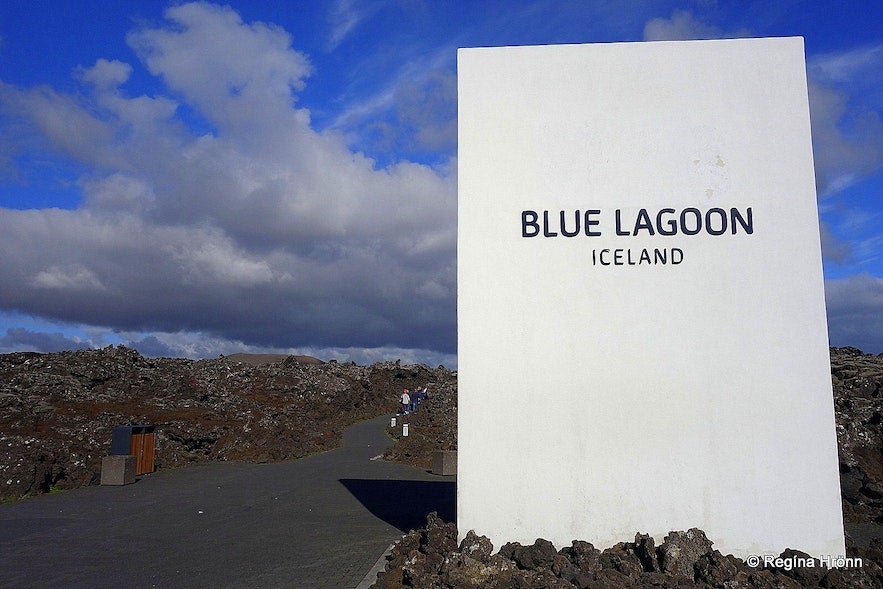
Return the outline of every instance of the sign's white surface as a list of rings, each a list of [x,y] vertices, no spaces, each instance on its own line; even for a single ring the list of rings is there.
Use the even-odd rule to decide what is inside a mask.
[[[560,547],[580,538],[604,548],[644,531],[660,539],[669,531],[701,527],[721,552],[739,555],[776,553],[789,546],[816,555],[843,555],[844,545],[818,223],[802,38],[759,39],[461,49],[459,55],[459,186],[458,307],[459,341],[458,526],[461,536],[471,529],[499,543],[547,538]]]

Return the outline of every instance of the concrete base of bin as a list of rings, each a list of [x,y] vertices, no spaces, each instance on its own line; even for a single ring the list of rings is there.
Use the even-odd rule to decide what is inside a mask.
[[[130,484],[135,482],[136,463],[136,457],[132,455],[113,455],[103,457],[102,461],[101,480],[101,485],[123,485]]]
[[[438,475],[456,475],[457,469],[457,451],[434,451],[432,458],[432,473]]]

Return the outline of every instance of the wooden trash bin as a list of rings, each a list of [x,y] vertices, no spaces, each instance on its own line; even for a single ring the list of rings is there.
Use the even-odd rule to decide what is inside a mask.
[[[113,430],[111,449],[111,455],[131,455],[136,457],[135,475],[139,475],[151,473],[155,470],[155,426],[137,425],[116,426]]]

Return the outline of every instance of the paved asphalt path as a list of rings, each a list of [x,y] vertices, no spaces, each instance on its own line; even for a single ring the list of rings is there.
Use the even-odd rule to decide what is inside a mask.
[[[454,518],[455,488],[454,477],[439,477],[419,469],[372,459],[391,444],[383,429],[390,417],[381,417],[352,426],[345,432],[343,448],[295,461],[274,464],[206,463],[141,476],[136,484],[118,487],[89,487],[0,505],[0,588],[84,587],[171,588],[243,588],[354,589],[387,547],[405,532],[423,525],[428,512],[437,511],[449,522]]]

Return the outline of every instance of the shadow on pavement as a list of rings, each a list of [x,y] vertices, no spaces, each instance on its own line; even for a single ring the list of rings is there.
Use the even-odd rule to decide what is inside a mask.
[[[455,481],[384,480],[362,479],[338,479],[342,485],[374,515],[392,525],[404,533],[424,526],[428,513],[437,512],[440,518],[447,522],[455,522],[456,486]]]

